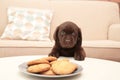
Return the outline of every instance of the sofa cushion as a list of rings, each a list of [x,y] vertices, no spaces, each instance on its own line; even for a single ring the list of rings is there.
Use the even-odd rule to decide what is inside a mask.
[[[83,41],[82,44],[83,47],[90,47],[103,48],[120,48],[120,42],[116,41],[108,40],[95,40],[91,41]]]
[[[108,35],[108,28],[110,24],[117,23],[119,22],[119,8],[117,4],[116,3],[101,1],[88,1],[74,0],[76,1],[72,0],[58,0],[60,1],[56,0],[51,0],[51,7],[54,11],[54,17],[52,21],[52,23],[51,36],[54,32],[54,31],[58,25],[66,21],[72,21],[78,25],[81,29],[83,36],[83,40],[106,40],[108,36],[107,33]]]
[[[26,47],[30,48],[34,48],[39,47],[37,48],[42,47],[42,48],[46,47],[45,48],[54,46],[52,45],[54,44],[50,41],[31,41],[17,40],[0,40],[0,48],[5,48],[9,47],[12,48],[13,47],[18,48],[16,47],[20,48],[18,47],[26,48],[24,47],[28,48]]]
[[[49,40],[50,26],[51,21],[52,17],[52,11],[50,10],[43,10],[35,9],[21,8],[11,7],[9,8],[8,9],[8,21],[9,23],[6,28],[2,36],[0,37],[3,39],[12,39],[19,40],[17,39],[30,40]]]
[[[48,47],[52,48],[54,45],[54,41],[32,41],[18,40],[0,40],[0,47]],[[85,47],[89,47],[104,48],[120,48],[120,42],[109,40],[95,40],[93,41],[82,41],[82,46]]]
[[[120,48],[120,42],[116,41],[108,40],[93,40],[89,41],[91,40],[87,41],[83,40],[82,42],[82,46],[85,48],[91,48],[89,47],[94,48],[109,48],[107,49],[112,48]],[[52,41],[53,45],[55,42],[53,39]]]

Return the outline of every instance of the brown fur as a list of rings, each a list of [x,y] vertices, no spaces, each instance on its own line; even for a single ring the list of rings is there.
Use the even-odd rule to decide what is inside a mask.
[[[54,46],[50,54],[48,55],[50,56],[60,57],[59,56],[73,57],[77,60],[84,60],[86,55],[84,50],[81,46],[82,42],[82,34],[80,29],[75,23],[68,21],[66,22],[65,22],[58,26],[54,34],[55,45]]]

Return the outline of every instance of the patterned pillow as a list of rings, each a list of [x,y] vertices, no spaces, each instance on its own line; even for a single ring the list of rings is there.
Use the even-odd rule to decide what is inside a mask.
[[[52,11],[50,10],[43,10],[35,9],[21,8],[17,8],[12,7],[8,8],[8,24],[2,36],[1,35],[1,39],[16,39],[14,40],[18,39],[17,40],[21,39],[26,40],[49,40],[50,29],[50,25],[52,18]]]

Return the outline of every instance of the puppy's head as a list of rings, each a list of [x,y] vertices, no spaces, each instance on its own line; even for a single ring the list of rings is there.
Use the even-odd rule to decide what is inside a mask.
[[[80,44],[81,45],[82,40],[81,31],[78,26],[74,23],[69,21],[65,22],[57,27],[57,28],[54,34],[54,38],[57,45],[58,44],[63,48],[73,48],[76,44]]]

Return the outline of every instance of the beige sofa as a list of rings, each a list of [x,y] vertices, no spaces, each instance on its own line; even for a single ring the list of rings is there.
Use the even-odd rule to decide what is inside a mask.
[[[75,0],[77,1],[71,0],[6,0],[0,0],[0,34],[1,36],[7,24],[7,9],[9,6],[18,7],[30,8],[45,9],[52,9],[53,11],[53,18],[51,24],[51,28],[50,37],[51,41],[34,41],[14,40],[0,40],[0,57],[10,56],[27,55],[46,54],[48,54],[51,50],[54,44],[53,35],[53,34],[55,30],[58,25],[65,21],[72,21],[74,22],[81,27],[83,36],[83,42],[82,44],[86,52],[87,56],[87,57],[91,57],[107,59],[111,60],[120,61],[120,35],[119,12],[119,8],[117,4],[112,2],[96,1],[85,1]]]

